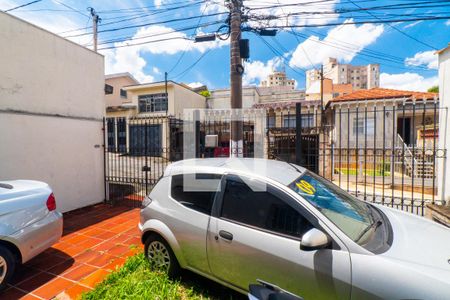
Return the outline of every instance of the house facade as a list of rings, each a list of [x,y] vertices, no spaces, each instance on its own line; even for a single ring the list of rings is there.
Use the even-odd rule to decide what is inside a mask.
[[[44,181],[52,187],[57,201],[58,209],[63,212],[101,202],[105,199],[104,190],[103,142],[102,119],[105,113],[104,92],[104,56],[6,13],[0,12],[0,42],[1,46],[0,65],[0,126],[2,133],[0,152],[0,180],[26,179]]]
[[[206,98],[186,86],[172,81],[141,84],[135,84],[123,86],[119,89],[122,99],[112,99],[109,103],[115,105],[108,106],[106,110],[107,134],[107,142],[109,151],[134,155],[142,155],[159,156],[171,159],[170,154],[176,152],[181,153],[182,141],[182,120],[185,109],[204,109],[206,105]]]
[[[406,186],[420,182],[428,188],[434,189],[434,177],[438,162],[434,154],[437,149],[440,125],[439,116],[442,112],[439,107],[439,98],[436,93],[416,92],[376,88],[368,90],[359,90],[347,95],[336,98],[330,101],[327,109],[332,127],[329,147],[333,153],[333,174],[337,175],[341,174],[359,176],[359,180],[367,180],[367,173],[378,184],[389,182],[393,185]]]

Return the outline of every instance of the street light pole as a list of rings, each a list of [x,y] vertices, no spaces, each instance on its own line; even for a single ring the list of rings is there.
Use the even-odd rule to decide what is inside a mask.
[[[242,109],[242,75],[244,70],[241,61],[240,45],[241,33],[241,14],[242,0],[230,0],[230,64],[231,106],[232,109]],[[243,122],[231,119],[231,125],[230,156],[233,157],[243,157]]]

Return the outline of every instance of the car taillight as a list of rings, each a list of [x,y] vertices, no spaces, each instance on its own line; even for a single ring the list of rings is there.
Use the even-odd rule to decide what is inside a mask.
[[[51,193],[48,198],[46,204],[47,207],[49,211],[52,211],[56,209],[56,202],[55,197],[53,193]]]

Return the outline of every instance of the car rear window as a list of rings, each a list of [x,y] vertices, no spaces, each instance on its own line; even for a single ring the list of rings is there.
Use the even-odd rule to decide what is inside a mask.
[[[220,184],[221,175],[213,174],[182,174],[172,176],[171,187],[171,197],[175,200],[187,207],[206,214],[210,214],[215,196]]]

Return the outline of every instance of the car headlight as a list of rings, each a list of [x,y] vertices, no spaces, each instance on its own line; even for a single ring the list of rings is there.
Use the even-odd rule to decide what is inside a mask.
[[[142,209],[147,207],[152,201],[152,199],[148,196],[146,196],[142,202],[141,207]]]

